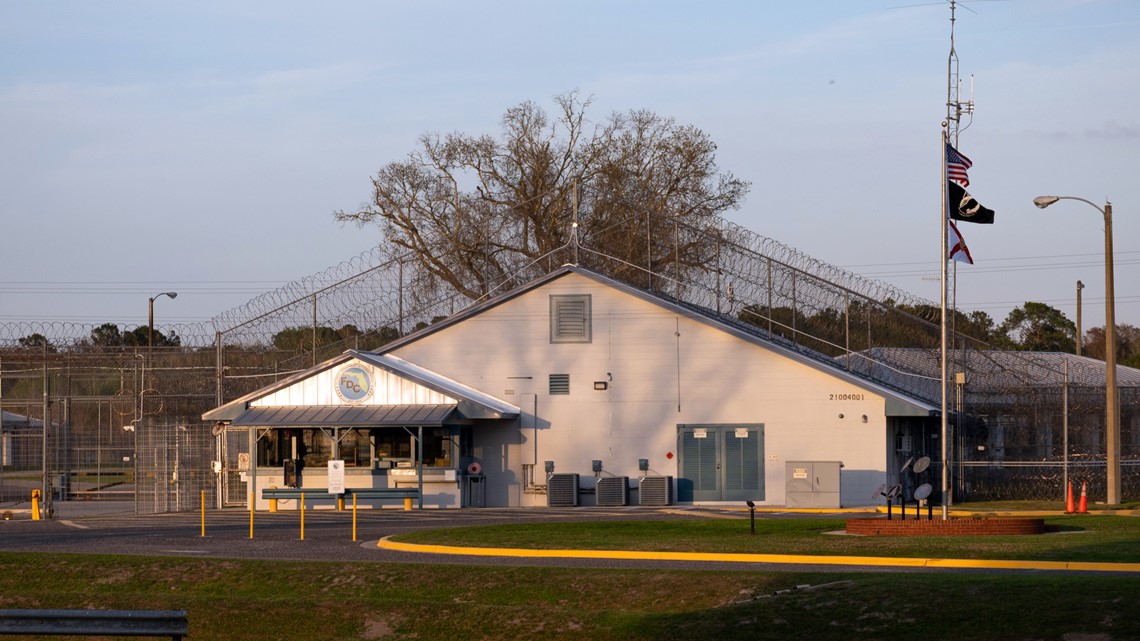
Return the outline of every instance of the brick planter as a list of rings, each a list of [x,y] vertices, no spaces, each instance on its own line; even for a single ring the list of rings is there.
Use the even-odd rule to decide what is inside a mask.
[[[944,520],[938,519],[930,520],[870,518],[854,518],[846,520],[846,533],[851,534],[873,536],[951,536],[974,535],[1016,535],[1041,534],[1047,531],[1044,520],[1039,518],[963,518]]]

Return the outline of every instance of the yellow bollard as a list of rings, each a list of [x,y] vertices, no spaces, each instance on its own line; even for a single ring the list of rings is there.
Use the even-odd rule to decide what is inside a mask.
[[[413,508],[413,498],[404,498],[404,511],[411,511]]]
[[[352,540],[355,542],[357,539],[357,498],[355,494],[353,494],[352,503]]]
[[[33,489],[31,495],[31,511],[33,520],[41,520],[40,507],[40,498],[41,490],[37,489]]]
[[[205,495],[206,495],[205,490],[201,490],[201,537],[205,538],[206,534],[206,518]]]
[[[254,539],[254,522],[255,500],[255,494],[251,492],[249,502],[250,508],[249,531],[249,537],[251,540]]]
[[[276,513],[278,510],[278,500],[275,498],[269,498],[269,511],[272,513]],[[277,486],[270,486],[269,489],[277,489]]]
[[[304,495],[303,492],[300,497],[300,540],[304,541],[305,506]]]
[[[343,494],[342,495],[338,495],[337,500],[337,512],[343,512],[345,508],[345,500]]]

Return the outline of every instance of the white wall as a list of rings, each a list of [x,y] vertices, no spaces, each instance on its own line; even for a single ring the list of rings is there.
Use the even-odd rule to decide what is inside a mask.
[[[592,486],[591,460],[601,459],[606,472],[638,478],[637,459],[647,458],[654,473],[677,476],[677,424],[764,424],[766,505],[783,505],[785,460],[836,460],[844,462],[843,505],[868,504],[872,489],[885,480],[887,440],[883,398],[826,373],[577,274],[570,274],[395,351],[395,355],[517,405],[529,414],[537,397],[537,430],[528,429],[534,418],[524,415],[521,430],[503,429],[476,434],[477,453],[488,470],[488,505],[545,504],[545,496],[523,496],[517,487],[522,464],[555,460],[556,471],[582,473],[584,486]],[[553,344],[549,340],[549,295],[590,294],[592,298],[592,343]],[[548,376],[553,373],[570,374],[570,395],[548,395]],[[593,390],[595,380],[609,384],[606,392]]]
[[[370,373],[373,389],[367,400],[352,405],[422,404],[445,404],[456,403],[454,399],[385,370],[353,358],[344,363],[317,373],[282,389],[250,402],[251,407],[303,406],[310,405],[346,405],[336,392],[337,382],[335,377],[348,367],[360,367]]]

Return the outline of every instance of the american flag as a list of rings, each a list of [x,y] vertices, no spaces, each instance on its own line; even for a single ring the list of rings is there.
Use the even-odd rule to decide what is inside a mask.
[[[970,186],[967,171],[972,165],[972,161],[960,153],[950,145],[946,143],[946,158],[947,178],[959,183],[964,187]]]

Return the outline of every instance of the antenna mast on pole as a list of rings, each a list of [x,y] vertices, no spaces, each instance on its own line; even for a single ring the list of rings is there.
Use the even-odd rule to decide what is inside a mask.
[[[963,127],[961,121],[963,114],[972,117],[974,109],[972,79],[971,75],[970,99],[961,101],[962,82],[959,73],[959,63],[955,48],[954,37],[954,32],[956,20],[956,0],[949,0],[951,16],[950,43],[950,49],[948,60],[947,111],[948,135],[950,143],[957,148],[959,133],[970,126],[970,121]]]
[[[941,374],[941,495],[942,519],[948,519],[950,485],[949,480],[949,440],[948,419],[949,413],[947,387],[949,375],[948,323],[947,302],[950,278],[955,282],[953,307],[956,311],[956,263],[952,276],[949,272],[948,229],[949,218],[946,183],[948,179],[946,168],[946,151],[942,149],[942,201],[940,226],[941,240],[940,270],[941,274],[941,329],[940,352]],[[959,63],[954,44],[954,31],[956,19],[956,0],[949,0],[950,10],[950,50],[948,58],[947,87],[947,114],[942,126],[942,147],[952,144],[956,149],[960,132],[969,126],[969,122],[963,127],[961,121],[964,114],[972,117],[974,106],[971,86],[971,98],[963,103],[961,96],[961,79],[959,73]]]

